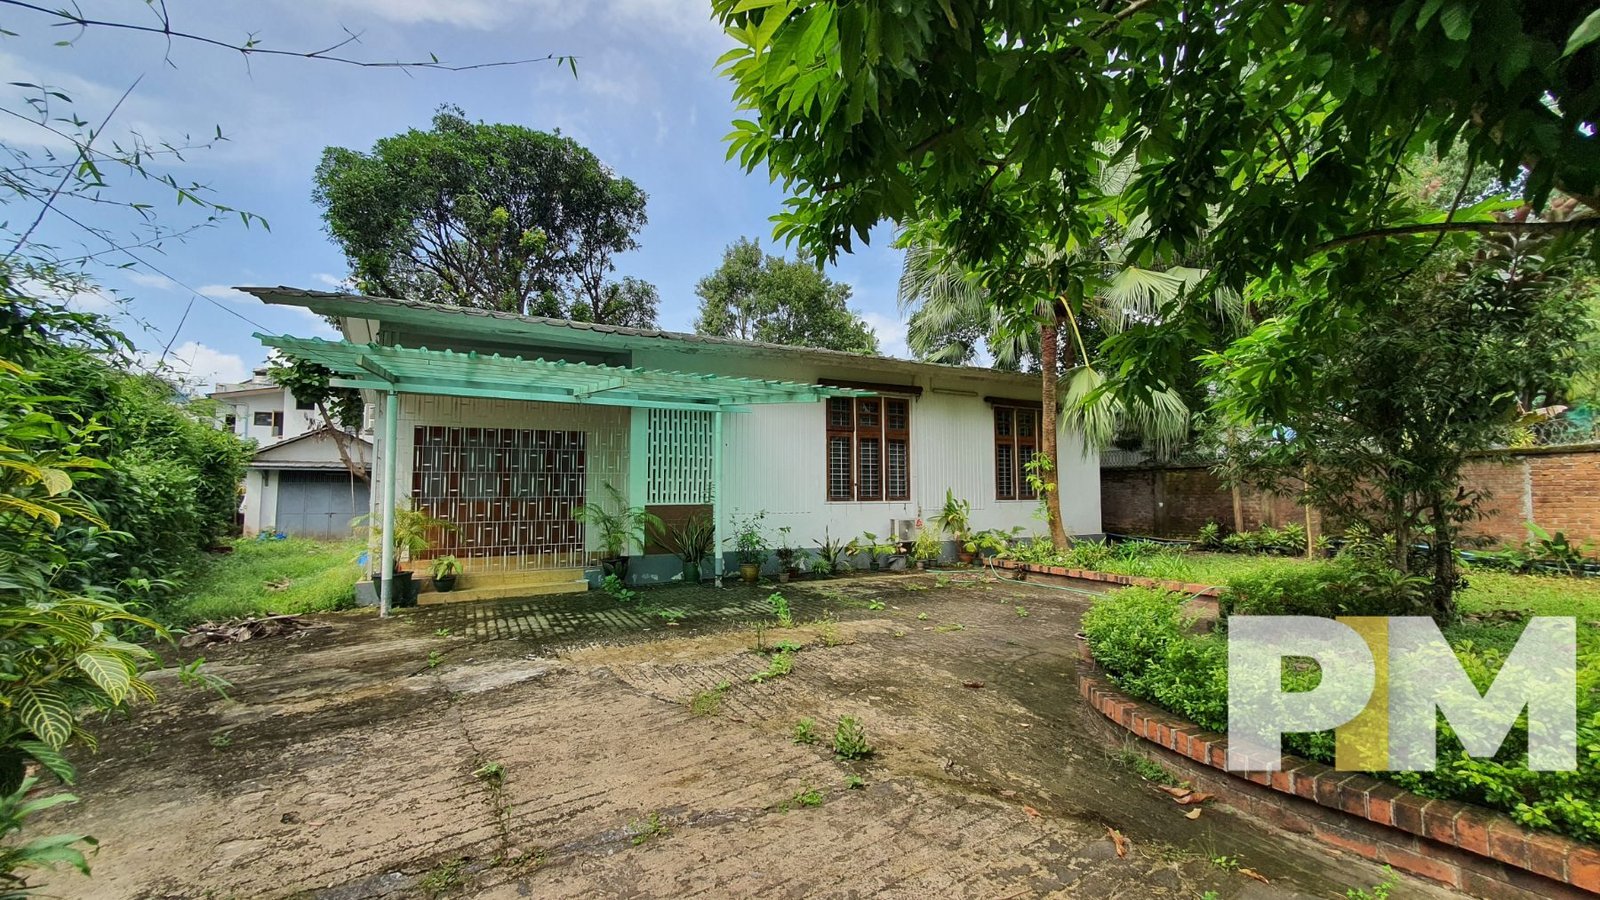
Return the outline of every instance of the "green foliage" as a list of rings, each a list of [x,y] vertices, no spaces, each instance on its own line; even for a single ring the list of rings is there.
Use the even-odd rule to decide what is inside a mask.
[[[734,534],[729,540],[741,565],[761,565],[765,563],[771,544],[761,528],[766,515],[765,510],[753,514],[732,520]]]
[[[1298,566],[1265,568],[1255,573],[1236,576],[1229,581],[1219,600],[1219,609],[1224,619],[1234,614],[1257,615],[1358,616],[1413,615],[1426,608],[1424,579],[1360,560],[1346,558],[1330,563],[1317,563]]]
[[[163,621],[182,626],[254,616],[326,612],[351,608],[355,605],[354,588],[362,573],[356,562],[362,547],[358,541],[326,542],[291,537],[282,541],[243,539],[231,542],[229,554],[207,554],[186,572],[178,588],[154,607],[153,615]]]
[[[1182,609],[1183,597],[1150,589],[1128,588],[1097,602],[1084,616],[1083,627],[1092,653],[1116,684],[1131,695],[1155,703],[1211,731],[1226,732],[1228,684],[1225,634],[1194,634]],[[1375,773],[1424,796],[1458,800],[1500,810],[1528,827],[1557,831],[1590,841],[1600,841],[1600,758],[1580,748],[1578,769],[1571,772],[1533,772],[1526,767],[1526,720],[1514,726],[1497,756],[1485,760],[1466,757],[1448,724],[1440,721],[1438,768],[1431,773]],[[1446,631],[1462,667],[1483,691],[1499,670],[1519,629],[1504,626],[1456,626]],[[1592,635],[1580,639],[1578,692],[1578,747],[1600,748],[1600,648]],[[1286,751],[1327,764],[1333,762],[1334,748],[1331,732],[1286,735]],[[1541,592],[1526,595],[1532,611],[1557,615],[1593,608],[1559,604]],[[1285,670],[1286,690],[1308,690],[1319,676],[1314,668],[1295,667]],[[1500,590],[1542,579],[1487,573]],[[1337,599],[1308,600],[1304,593],[1290,597],[1290,602],[1327,609],[1340,604]],[[1327,570],[1331,567],[1273,563],[1270,570]],[[1469,591],[1463,602],[1470,608],[1484,601]]]
[[[0,896],[19,898],[33,895],[27,883],[27,871],[33,869],[48,870],[64,863],[87,875],[90,869],[83,848],[93,849],[97,844],[93,838],[70,834],[62,834],[22,841],[16,839],[30,816],[54,807],[75,802],[77,798],[70,794],[57,793],[42,797],[30,797],[38,780],[28,776],[0,797]]]
[[[685,566],[697,565],[712,553],[715,548],[715,528],[709,517],[698,513],[681,524],[664,529],[664,543],[681,561]]]
[[[720,710],[722,696],[732,687],[728,681],[722,681],[712,688],[698,692],[690,699],[689,708],[691,715],[699,717],[706,717],[716,715]]]
[[[795,653],[789,650],[782,650],[772,656],[768,666],[764,671],[751,675],[748,681],[759,684],[789,675],[793,668]]]
[[[459,575],[462,569],[461,561],[453,555],[444,555],[434,559],[430,566],[430,571],[433,578],[438,579]]]
[[[664,527],[661,520],[642,506],[629,507],[620,491],[609,482],[606,487],[610,502],[609,506],[598,501],[591,501],[573,511],[573,516],[577,521],[595,526],[598,531],[602,550],[608,558],[627,555],[635,545],[643,549],[647,527],[659,531]]]
[[[767,599],[768,605],[777,619],[780,628],[791,628],[794,624],[788,601],[781,593],[773,592]]]
[[[876,336],[861,317],[848,309],[851,287],[833,282],[813,265],[764,254],[756,242],[742,238],[727,248],[721,266],[696,286],[701,303],[695,329],[700,334],[777,344],[874,354],[878,351]]]
[[[642,327],[655,325],[655,291],[645,284],[608,282],[615,255],[637,247],[636,235],[646,222],[646,195],[630,180],[614,175],[599,159],[571,139],[515,125],[472,123],[459,108],[444,106],[435,114],[431,131],[411,130],[377,141],[370,153],[327,147],[316,172],[314,198],[323,209],[329,233],[345,253],[360,290],[387,296]]]
[[[815,720],[810,718],[803,718],[794,724],[791,730],[793,744],[815,744],[818,740],[815,730]]]
[[[1486,243],[1475,253],[1455,252],[1383,261],[1360,284],[1346,285],[1344,301],[1359,309],[1333,317],[1320,295],[1292,292],[1265,305],[1271,316],[1254,332],[1206,361],[1220,383],[1215,410],[1235,433],[1228,458],[1233,474],[1261,487],[1294,495],[1336,521],[1395,538],[1388,566],[1430,578],[1431,613],[1449,619],[1457,583],[1455,551],[1461,526],[1475,517],[1481,494],[1460,489],[1460,473],[1468,454],[1502,441],[1522,408],[1542,404],[1545,390],[1576,367],[1570,349],[1586,314],[1561,292],[1570,261],[1541,259],[1543,248],[1524,242],[1506,247]],[[1429,547],[1420,567],[1412,565],[1412,547],[1424,539]]]
[[[823,574],[840,574],[849,570],[850,566],[848,559],[851,549],[851,543],[830,538],[827,528],[825,528],[824,538],[817,542],[818,551],[817,559],[813,564],[813,570]]]
[[[637,592],[629,589],[617,575],[613,574],[603,577],[601,585],[601,590],[617,601],[625,603],[633,601],[637,596]]]
[[[667,836],[670,832],[670,824],[657,812],[653,812],[647,818],[633,821],[628,825],[627,832],[630,836],[631,843],[636,847],[654,839]]]
[[[853,760],[867,758],[876,753],[868,741],[864,727],[855,717],[845,716],[838,720],[832,744],[833,752],[841,758]]]
[[[274,382],[290,390],[299,402],[314,404],[326,423],[350,430],[359,429],[363,423],[363,404],[358,390],[353,388],[335,388],[330,385],[331,371],[319,364],[300,359],[276,360],[268,369],[268,373]]]
[[[963,543],[967,540],[971,527],[971,504],[967,500],[955,498],[952,491],[947,488],[945,499],[940,511],[931,520],[941,533],[958,542]]]
[[[912,548],[912,554],[915,559],[926,564],[937,562],[942,552],[942,545],[937,535],[934,531],[924,528],[919,531]]]

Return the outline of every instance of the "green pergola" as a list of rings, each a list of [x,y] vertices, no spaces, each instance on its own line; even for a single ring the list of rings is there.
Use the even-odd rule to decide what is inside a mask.
[[[712,419],[712,470],[717,481],[721,479],[722,414],[746,412],[754,405],[817,402],[830,397],[859,396],[868,392],[839,387],[718,375],[643,369],[546,359],[358,343],[256,333],[262,344],[329,369],[331,386],[377,391],[385,396],[383,437],[378,447],[383,464],[381,572],[392,572],[395,550],[393,538],[398,427],[398,396],[402,393],[709,412]],[[712,499],[716,548],[714,563],[718,586],[723,576],[720,492],[713,484]],[[380,613],[386,616],[390,610],[391,578],[381,580]]]

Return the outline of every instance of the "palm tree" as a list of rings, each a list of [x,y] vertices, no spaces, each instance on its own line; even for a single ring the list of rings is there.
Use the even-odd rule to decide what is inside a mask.
[[[1051,246],[1039,249],[1029,264],[1051,273],[1073,265],[1101,270],[1094,289],[1078,304],[1054,277],[1036,300],[1031,316],[1036,328],[1026,331],[1007,326],[1006,312],[985,288],[981,276],[961,265],[921,229],[903,231],[901,241],[907,250],[897,296],[902,313],[910,313],[908,343],[918,358],[933,362],[966,363],[975,360],[980,342],[998,368],[1018,370],[1036,363],[1041,376],[1042,454],[1053,471],[1060,471],[1057,432],[1057,396],[1061,379],[1067,382],[1064,400],[1065,422],[1084,435],[1085,448],[1105,449],[1123,428],[1132,428],[1163,456],[1187,437],[1192,413],[1179,395],[1168,388],[1145,397],[1122,397],[1107,388],[1105,376],[1094,368],[1092,349],[1085,344],[1080,320],[1090,320],[1102,333],[1115,334],[1138,322],[1154,321],[1168,303],[1184,301],[1204,279],[1205,270],[1178,266],[1159,271],[1123,264],[1121,244],[1103,250],[1097,257],[1088,251],[1062,251]],[[1053,543],[1059,548],[1067,546],[1058,493],[1052,489],[1045,493]],[[1226,318],[1238,307],[1237,295],[1221,291],[1212,296]],[[1064,367],[1059,360],[1063,325],[1069,334]]]

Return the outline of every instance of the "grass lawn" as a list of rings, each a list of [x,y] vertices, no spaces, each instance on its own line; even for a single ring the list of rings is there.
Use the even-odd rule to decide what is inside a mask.
[[[158,609],[158,617],[169,624],[181,626],[202,622],[280,613],[325,612],[354,606],[354,586],[361,573],[354,561],[363,549],[360,541],[325,542],[303,539],[272,541],[242,539],[233,543],[233,553],[206,555],[194,570],[181,580],[178,592]]]

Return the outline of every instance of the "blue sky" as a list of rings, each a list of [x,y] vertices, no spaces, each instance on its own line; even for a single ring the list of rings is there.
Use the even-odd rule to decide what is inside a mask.
[[[266,217],[272,230],[224,224],[145,256],[169,278],[147,270],[105,270],[104,286],[127,297],[125,325],[141,348],[157,356],[171,342],[168,361],[195,381],[236,379],[264,357],[249,333],[256,327],[301,334],[330,333],[308,314],[263,306],[226,288],[243,283],[330,288],[346,274],[343,257],[323,232],[319,211],[310,200],[312,172],[325,145],[367,149],[375,139],[411,127],[427,127],[434,108],[446,102],[462,105],[469,117],[564,132],[649,193],[649,224],[640,236],[642,249],[617,258],[617,274],[646,278],[661,290],[663,327],[689,331],[695,311],[694,283],[718,264],[725,245],[745,234],[772,246],[769,217],[781,207],[783,192],[761,172],[747,174],[725,159],[724,137],[733,114],[728,84],[714,73],[713,62],[728,45],[701,2],[690,0],[344,0],[238,3],[167,0],[174,27],[240,42],[252,31],[264,46],[311,50],[337,41],[347,27],[362,39],[344,52],[372,60],[425,59],[430,52],[450,63],[489,62],[558,53],[578,56],[578,78],[548,63],[459,73],[360,69],[316,61],[257,58],[247,65],[235,53],[178,42],[169,53],[161,38],[91,30],[63,48],[52,42],[73,36],[25,14],[9,14],[2,25],[20,35],[0,41],[2,81],[50,84],[73,96],[78,114],[97,121],[136,78],[143,77],[108,131],[138,131],[150,140],[208,136],[219,126],[228,140],[170,169],[178,179],[208,184],[216,200]],[[905,356],[903,332],[893,301],[900,256],[880,226],[871,245],[844,259],[830,273],[855,289],[854,307],[868,318],[886,352]],[[129,21],[154,20],[139,0],[85,2],[86,15]],[[0,138],[28,141],[21,123],[0,124]],[[47,236],[63,245],[81,238],[57,227]],[[101,309],[102,297],[85,296],[80,304]],[[186,217],[169,210],[169,222],[179,225]]]

